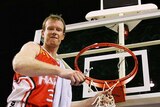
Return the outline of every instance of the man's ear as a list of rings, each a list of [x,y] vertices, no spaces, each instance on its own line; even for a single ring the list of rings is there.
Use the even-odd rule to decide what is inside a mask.
[[[65,33],[63,33],[63,37],[62,39],[63,41],[65,37]]]
[[[42,38],[44,38],[44,30],[42,28],[41,33]]]

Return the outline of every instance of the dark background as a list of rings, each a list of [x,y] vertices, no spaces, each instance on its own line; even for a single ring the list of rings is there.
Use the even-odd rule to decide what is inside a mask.
[[[0,2],[0,16],[1,20],[0,24],[1,28],[0,33],[1,31],[0,54],[0,78],[1,86],[0,103],[0,107],[4,107],[6,104],[6,100],[11,91],[12,86],[12,82],[13,72],[11,64],[13,56],[18,52],[23,44],[29,41],[33,40],[36,29],[41,29],[41,25],[45,17],[52,13],[57,14],[62,14],[62,16],[65,20],[66,24],[70,24],[80,22],[86,21],[85,16],[88,12],[95,10],[100,10],[100,0],[6,0]],[[64,53],[69,52],[78,51],[84,47],[93,43],[98,42],[106,42],[104,41],[113,42],[117,42],[117,33],[103,27],[93,29],[80,31],[73,33],[69,33],[66,35],[72,35],[65,38],[67,39],[62,43],[62,47],[60,48],[59,53]],[[156,18],[142,21],[130,34],[128,39],[126,40],[126,44],[132,43],[136,43],[141,42],[160,39],[160,18]],[[152,65],[154,65],[149,68],[155,72],[152,75],[156,82],[160,83],[159,79],[158,67],[158,63],[160,63],[160,58],[158,55],[160,51],[158,46],[154,46],[152,47],[146,47],[149,51],[149,56],[155,56],[154,59],[150,57],[149,59],[153,61]],[[73,96],[74,94],[73,100],[79,100],[81,96],[81,88],[74,87]],[[152,3],[156,4],[159,8],[160,4],[160,0],[142,0],[142,3]],[[158,85],[155,91],[160,90]],[[69,63],[72,63],[73,58]]]

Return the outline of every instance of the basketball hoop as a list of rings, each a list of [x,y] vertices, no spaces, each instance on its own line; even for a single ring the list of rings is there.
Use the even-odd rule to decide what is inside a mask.
[[[115,107],[115,103],[113,103],[114,101],[112,95],[112,91],[116,90],[117,93],[120,92],[120,96],[121,95],[123,94],[122,99],[124,99],[124,91],[123,89],[125,84],[126,84],[132,80],[135,76],[137,74],[138,68],[138,62],[137,58],[133,52],[129,49],[123,46],[116,44],[112,43],[108,43],[104,42],[106,43],[98,43],[90,45],[84,48],[79,52],[75,58],[74,63],[75,69],[82,72],[79,68],[78,64],[78,60],[81,55],[88,50],[93,49],[99,47],[114,47],[122,50],[127,52],[133,57],[134,61],[134,67],[129,74],[124,77],[112,80],[101,80],[93,78],[86,76],[86,78],[85,82],[89,85],[95,84],[94,85],[94,86],[102,89],[106,89],[105,92],[106,90],[106,95],[102,95],[97,97],[97,98],[93,104],[96,102],[97,103],[95,107]],[[113,89],[116,88],[118,89]],[[120,91],[118,90],[122,90]],[[119,102],[118,100],[117,102]]]

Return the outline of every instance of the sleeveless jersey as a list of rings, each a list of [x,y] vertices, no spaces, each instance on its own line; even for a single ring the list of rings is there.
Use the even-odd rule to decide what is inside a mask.
[[[41,76],[31,77],[25,76],[18,74],[15,72],[13,79],[13,86],[12,91],[7,100],[8,104],[9,102],[11,106],[8,107],[52,107],[54,94],[55,92],[55,87],[57,79],[57,76],[53,75],[47,76]],[[45,62],[51,64],[59,66],[59,63],[54,59],[41,47],[40,46],[40,50],[39,54],[36,57],[37,60]],[[20,106],[16,106],[16,102],[19,103]]]

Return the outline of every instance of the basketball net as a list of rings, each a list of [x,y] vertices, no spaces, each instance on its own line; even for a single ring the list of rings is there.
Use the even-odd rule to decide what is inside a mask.
[[[95,104],[95,107],[116,107],[115,100],[112,94],[113,89],[114,89],[119,82],[118,80],[117,83],[116,83],[110,87],[106,81],[105,82],[104,86],[103,91],[105,91],[105,93],[98,96],[97,97],[92,104],[94,106]],[[95,88],[97,92],[98,91],[96,87],[94,86],[93,81],[91,81],[92,83],[90,85],[89,89],[92,90],[91,87],[92,84]],[[104,87],[108,86],[107,87],[107,88]]]

